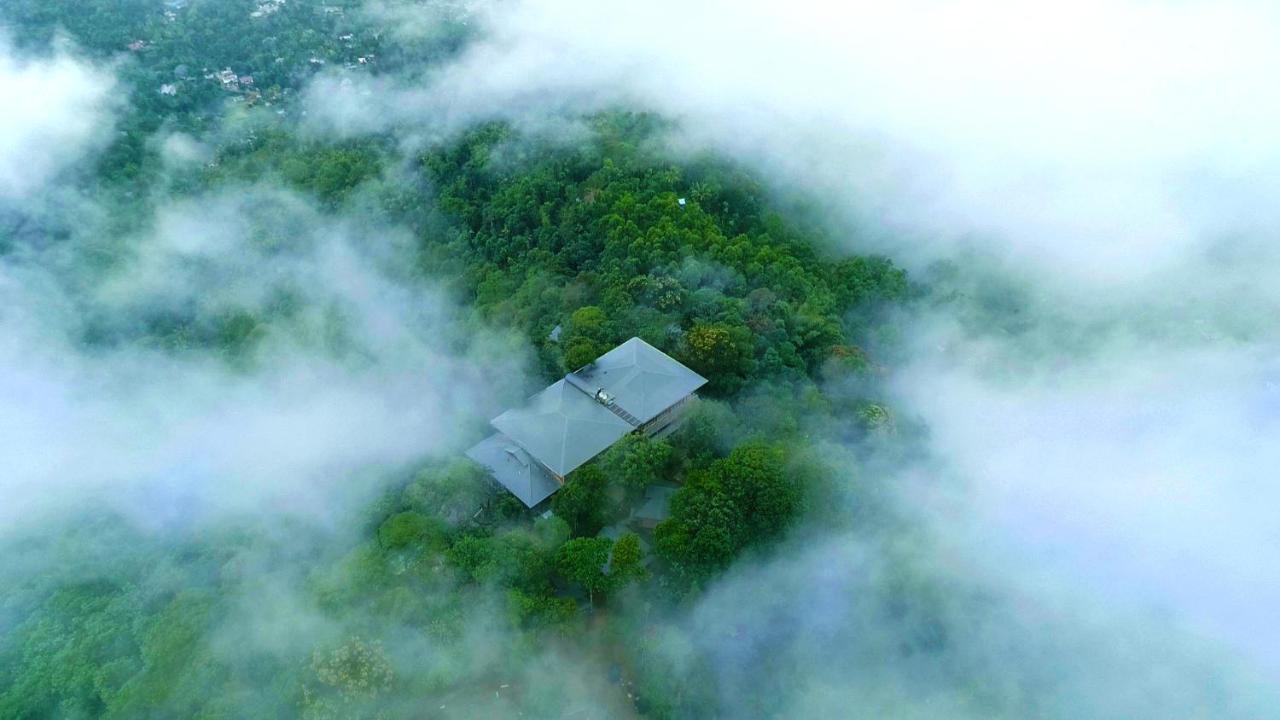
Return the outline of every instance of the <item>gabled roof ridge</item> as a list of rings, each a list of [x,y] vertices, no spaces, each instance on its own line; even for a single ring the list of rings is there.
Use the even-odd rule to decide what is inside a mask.
[[[567,415],[563,415],[562,439],[561,444],[560,461],[555,468],[560,475],[567,474],[560,470],[567,465],[567,451],[569,432],[569,419]]]
[[[607,448],[638,425],[649,421],[705,384],[707,380],[636,335],[604,354],[581,372],[571,372],[530,397],[523,406],[509,409],[491,420],[491,424],[540,465],[558,476],[566,475]],[[579,378],[587,385],[604,389],[614,399],[615,407],[606,407],[590,392],[585,391],[572,381]]]

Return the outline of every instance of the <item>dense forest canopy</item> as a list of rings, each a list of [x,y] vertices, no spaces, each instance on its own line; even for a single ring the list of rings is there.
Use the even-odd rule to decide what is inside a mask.
[[[948,264],[917,280],[846,227],[811,221],[756,169],[714,152],[673,151],[666,141],[681,122],[636,106],[565,114],[544,125],[489,118],[459,128],[405,125],[358,134],[327,133],[308,123],[304,93],[315,79],[424,79],[466,50],[478,26],[463,4],[293,0],[11,0],[0,7],[0,26],[16,54],[45,59],[63,54],[112,69],[111,133],[38,201],[0,199],[0,259],[16,267],[43,265],[58,300],[40,306],[74,316],[59,351],[155,384],[164,424],[203,427],[181,409],[220,395],[296,422],[299,436],[314,427],[286,389],[341,385],[336,412],[369,412],[361,400],[388,378],[439,374],[442,400],[423,411],[411,393],[369,401],[421,419],[443,440],[386,439],[377,423],[259,450],[245,466],[287,469],[294,454],[319,457],[317,473],[280,486],[207,456],[170,458],[146,472],[173,477],[140,518],[127,502],[90,502],[0,535],[0,718],[483,717],[783,717],[798,707],[862,717],[1065,717],[1078,691],[1071,633],[1034,631],[1041,618],[933,553],[935,540],[893,488],[902,467],[933,473],[923,426],[891,400],[884,383],[902,357],[901,319],[920,309],[976,297],[974,323],[1007,335],[1021,332],[1017,290],[971,280]],[[636,335],[709,379],[688,421],[666,439],[631,435],[574,472],[548,504],[529,511],[460,452],[487,432],[487,418]],[[751,572],[785,573],[816,548],[834,561],[810,596],[789,605]],[[627,522],[654,486],[676,486],[667,518],[647,528]],[[843,708],[842,692],[797,699],[801,672],[831,684],[842,675],[866,706]],[[804,618],[809,602],[839,605],[840,626],[817,627]],[[1132,705],[1133,698],[1081,700],[1087,718]],[[1254,707],[1223,678],[1225,718]],[[171,375],[191,372],[216,381],[173,385],[192,397],[167,397]],[[331,449],[372,443],[385,463]],[[1144,693],[1167,689],[1156,671],[1134,679]],[[1173,694],[1154,708],[1205,702],[1198,694]],[[253,432],[256,410],[243,409],[227,421]],[[825,664],[816,648],[837,643],[841,662]],[[1107,661],[1127,670],[1140,663],[1117,649]],[[1215,660],[1193,658],[1194,671],[1208,673]],[[201,508],[209,495],[235,510]],[[775,654],[777,637],[802,638]],[[406,31],[407,11],[424,26]]]

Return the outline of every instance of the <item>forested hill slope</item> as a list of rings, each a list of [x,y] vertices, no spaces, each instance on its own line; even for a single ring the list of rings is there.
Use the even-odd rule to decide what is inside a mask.
[[[892,438],[893,418],[877,397],[878,348],[892,346],[891,312],[912,293],[904,274],[887,259],[837,254],[838,243],[777,209],[761,181],[718,157],[674,159],[662,149],[667,122],[630,110],[563,119],[565,135],[487,122],[423,145],[394,130],[350,139],[304,130],[299,94],[317,72],[382,74],[429,67],[466,43],[467,24],[444,12],[431,36],[398,41],[356,2],[7,2],[0,18],[19,51],[46,56],[64,34],[82,56],[114,64],[113,132],[89,161],[68,171],[46,201],[0,207],[3,262],[40,264],[63,305],[80,313],[66,331],[72,356],[102,381],[141,357],[165,377],[211,373],[247,401],[274,393],[283,356],[286,378],[322,366],[357,375],[398,361],[370,326],[387,318],[357,306],[347,266],[323,267],[334,228],[379,228],[353,254],[394,255],[380,238],[410,237],[410,263],[378,271],[410,305],[387,310],[414,318],[441,302],[458,303],[431,341],[450,351],[479,352],[485,333],[517,337],[529,376],[500,400],[507,403],[636,334],[710,378],[705,400],[683,430],[664,442],[631,437],[573,474],[546,517],[534,516],[458,452],[485,432],[485,408],[455,403],[448,448],[360,467],[357,477],[320,477],[286,503],[225,513],[192,506],[194,497],[238,495],[257,480],[235,475],[237,444],[227,444],[158,470],[167,493],[148,497],[144,513],[119,498],[0,533],[0,718],[131,718],[559,716],[585,707],[608,708],[617,716],[706,717],[717,705],[710,648],[685,652],[683,609],[743,557],[766,558],[801,525],[843,522],[832,501],[860,491],[814,448],[819,439]],[[654,483],[678,484],[670,518],[651,531],[599,534],[628,518]],[[332,485],[374,488],[319,522],[301,510]],[[382,442],[350,434],[338,441],[293,437],[322,463],[337,448]],[[176,392],[166,397],[166,427],[204,423]],[[124,429],[137,410],[114,398],[105,407]],[[157,253],[157,238],[184,248],[178,261]],[[548,688],[547,667],[571,681]],[[309,428],[306,408],[292,422]]]
[[[1021,60],[1024,25],[998,21],[951,44],[953,16],[916,33],[933,10],[882,3],[837,8],[887,52],[869,65],[835,24],[812,72],[794,73],[759,21],[774,11],[806,42],[836,3],[695,12],[679,3],[410,0],[0,0],[0,720],[532,718],[863,718],[1025,720],[1276,717],[1275,687],[1176,616],[1154,618],[1118,606],[1153,592],[1147,550],[1167,543],[1165,558],[1206,559],[1225,545],[1169,531],[1200,496],[1173,482],[1172,514],[1151,513],[1146,491],[1192,467],[1232,468],[1238,448],[1264,448],[1263,432],[1207,455],[1186,437],[1223,438],[1205,418],[1258,425],[1255,364],[1222,375],[1244,401],[1222,416],[1196,384],[1146,385],[1212,359],[1233,331],[1182,345],[1220,322],[1184,322],[1204,287],[1171,304],[1088,296],[1088,284],[1057,296],[942,237],[919,238],[919,260],[942,259],[924,280],[873,254],[847,220],[865,207],[890,210],[876,247],[909,247],[886,226],[906,215],[928,215],[916,232],[951,236],[1012,227],[1010,262],[1040,252],[1125,275],[1110,243],[1064,248],[1060,238],[1106,224],[1109,161],[1050,188],[1077,161],[1087,96],[1033,108],[1062,142],[996,137],[1028,102],[986,32],[998,27]],[[662,440],[630,435],[573,472],[547,505],[530,511],[464,456],[498,413],[631,336],[641,337],[710,379],[681,428]],[[999,214],[1000,198],[972,205],[1022,140],[1035,152],[1008,187],[1030,191]],[[912,173],[934,141],[966,141],[954,187]],[[1080,528],[1159,524],[1156,543],[1100,544]],[[1049,571],[1055,548],[1076,550],[1103,593]],[[1241,281],[1223,274],[1209,304],[1257,319]],[[1261,256],[1242,250],[1194,257],[1195,281]],[[899,127],[865,126],[884,87],[905,104]],[[857,195],[892,171],[906,174],[903,199]],[[988,72],[992,93],[932,92],[955,66],[960,88]],[[1123,336],[1123,362],[1075,362],[1102,352]],[[1136,457],[1155,446],[1188,451],[1147,466]],[[1098,128],[1131,111],[1106,94]],[[581,54],[611,56],[605,68],[563,67]],[[1143,572],[1111,575],[1097,548]],[[916,116],[963,100],[980,112]],[[1254,572],[1232,563],[1219,578],[1245,582]],[[851,179],[844,197],[805,195]],[[1179,343],[1136,329],[1168,323]],[[1039,66],[1074,77],[1060,53]],[[1150,75],[1151,64],[1115,74],[1123,82]],[[1036,205],[1049,188],[1070,204]],[[886,7],[911,21],[884,25]]]
[[[663,161],[640,149],[657,141],[657,124],[645,116],[613,115],[593,119],[594,138],[570,149],[524,144],[504,126],[490,126],[473,131],[456,144],[425,155],[422,162],[439,194],[439,208],[456,223],[446,231],[452,251],[469,259],[468,271],[478,305],[497,316],[515,319],[537,340],[554,324],[570,321],[569,310],[580,313],[561,342],[563,365],[574,368],[626,337],[638,335],[680,358],[712,380],[713,391],[728,394],[757,379],[814,376],[825,363],[854,356],[883,304],[904,299],[908,287],[903,274],[884,259],[831,256],[824,238],[806,235],[770,209],[764,190],[754,179],[714,161],[682,166]]]

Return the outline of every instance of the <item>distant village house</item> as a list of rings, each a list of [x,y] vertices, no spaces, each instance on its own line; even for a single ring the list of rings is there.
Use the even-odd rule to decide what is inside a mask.
[[[282,5],[286,4],[286,0],[269,0],[266,2],[260,3],[255,10],[250,13],[250,18],[259,18],[268,16],[273,14],[280,10]]]
[[[216,77],[223,89],[230,90],[237,90],[239,87],[239,77],[229,68],[216,72]]]

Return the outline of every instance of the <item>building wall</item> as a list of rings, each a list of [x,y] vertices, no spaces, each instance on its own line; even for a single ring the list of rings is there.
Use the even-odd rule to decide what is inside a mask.
[[[696,394],[690,394],[668,408],[641,427],[642,431],[649,435],[656,435],[665,431],[669,432],[674,430],[697,398]]]

